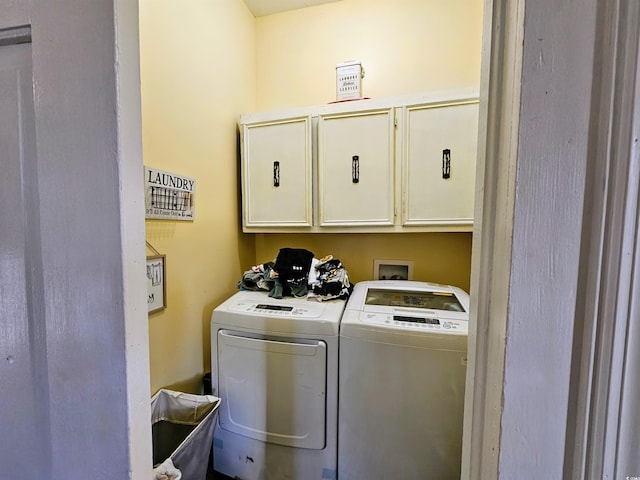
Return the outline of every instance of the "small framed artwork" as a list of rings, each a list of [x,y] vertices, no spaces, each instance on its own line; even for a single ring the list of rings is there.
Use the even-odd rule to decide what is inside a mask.
[[[166,294],[165,271],[165,255],[156,255],[152,256],[147,256],[146,264],[147,280],[147,296],[148,314],[162,310],[166,308]]]
[[[401,260],[374,259],[374,270],[373,278],[376,280],[413,280],[413,261]]]

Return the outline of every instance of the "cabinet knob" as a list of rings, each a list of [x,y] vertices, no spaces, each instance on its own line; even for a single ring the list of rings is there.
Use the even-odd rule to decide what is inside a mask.
[[[449,179],[450,177],[450,171],[451,153],[450,149],[444,149],[443,151],[442,164],[442,178],[445,179]]]
[[[279,187],[280,185],[280,162],[278,161],[274,161],[273,164],[273,186],[275,187]]]
[[[359,156],[355,154],[352,158],[352,183],[359,183]]]

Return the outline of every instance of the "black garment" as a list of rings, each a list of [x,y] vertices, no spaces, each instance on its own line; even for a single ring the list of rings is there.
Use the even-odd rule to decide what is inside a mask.
[[[313,253],[305,249],[285,248],[280,248],[273,270],[278,273],[278,277],[283,288],[283,295],[305,296],[307,292],[308,277],[312,261],[314,257]]]

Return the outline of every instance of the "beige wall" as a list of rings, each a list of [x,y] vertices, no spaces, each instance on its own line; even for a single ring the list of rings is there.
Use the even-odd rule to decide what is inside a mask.
[[[140,44],[144,164],[195,178],[197,182],[195,198],[195,220],[191,222],[146,220],[147,240],[161,253],[166,254],[167,282],[167,309],[149,316],[151,391],[167,386],[192,391],[199,389],[203,372],[210,369],[209,319],[213,307],[234,292],[243,267],[252,262],[255,254],[253,236],[241,235],[239,228],[237,162],[237,117],[240,112],[253,109],[255,97],[255,20],[241,0],[191,0],[184,2],[169,0],[140,0]]]
[[[183,3],[170,0],[140,0],[140,44],[144,164],[197,179],[195,221],[189,222],[146,220],[147,241],[167,257],[167,309],[149,316],[151,392],[166,386],[193,392],[200,388],[202,373],[210,368],[209,319],[214,307],[234,292],[243,269],[274,258],[281,246],[308,248],[318,256],[332,254],[344,262],[354,282],[371,278],[374,258],[414,260],[414,279],[458,285],[468,291],[472,234],[389,234],[379,235],[347,234],[319,235],[241,234],[239,217],[237,120],[243,112],[327,103],[335,99],[335,64],[348,60],[362,60],[366,73],[363,90],[365,96],[378,97],[479,85],[482,0],[350,0],[254,19],[241,0],[191,0]]]
[[[281,234],[260,234],[256,235],[257,263],[272,261],[277,255],[279,248],[283,246],[308,249],[318,258],[330,254],[341,260],[347,269],[352,282],[372,279],[373,270],[373,259],[413,260],[414,266],[413,279],[459,286],[468,292],[471,254],[471,233],[426,234],[411,233],[409,234]]]
[[[286,107],[321,104],[335,100],[335,64],[349,60],[360,60],[364,66],[363,95],[372,98],[439,90],[479,86],[483,0],[344,0],[339,2],[257,18],[257,110],[281,109]],[[297,247],[310,249],[317,255],[334,254],[342,260],[354,281],[372,279],[374,258],[414,260],[414,279],[454,284],[469,291],[471,234],[422,233],[373,235],[351,234],[299,235],[263,234],[256,238],[256,264],[271,259],[280,247]]]
[[[352,59],[361,61],[364,67],[363,96],[374,98],[464,87],[479,86],[483,0],[343,0],[334,3],[257,18],[257,106],[259,111],[294,106],[322,104],[335,100],[335,65]]]

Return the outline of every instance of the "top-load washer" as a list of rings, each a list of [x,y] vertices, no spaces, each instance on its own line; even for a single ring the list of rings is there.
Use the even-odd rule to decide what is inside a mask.
[[[443,480],[460,479],[464,393],[466,366],[469,296],[459,288],[415,281],[371,281],[357,283],[342,317],[340,341],[339,394],[339,443],[338,480],[370,480],[396,478],[406,480]]]
[[[339,323],[345,306],[344,299],[321,302],[291,297],[280,299],[270,298],[266,292],[240,291],[214,309],[211,320],[212,376],[213,393],[221,398],[218,417],[218,425],[214,434],[214,469],[230,477],[245,480],[270,479],[335,479],[337,474],[337,411]]]

